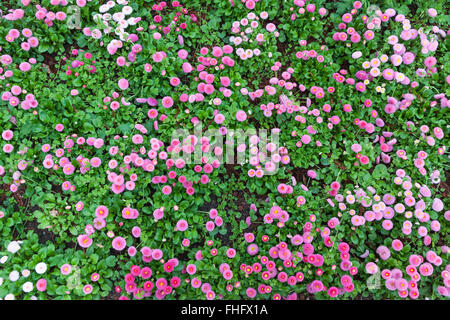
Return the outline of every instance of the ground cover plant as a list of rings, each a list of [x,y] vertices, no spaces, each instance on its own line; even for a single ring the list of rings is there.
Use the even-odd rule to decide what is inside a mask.
[[[290,300],[335,299],[448,299],[450,293],[449,236],[449,145],[450,70],[448,2],[439,0],[394,1],[212,0],[167,1],[9,0],[0,2],[0,298],[5,300],[116,299],[259,299]]]

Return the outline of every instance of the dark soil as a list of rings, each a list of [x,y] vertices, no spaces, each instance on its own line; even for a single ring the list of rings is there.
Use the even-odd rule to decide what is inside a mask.
[[[194,11],[196,10],[189,9],[188,11],[188,15],[194,14],[196,17],[197,18],[196,21],[190,20],[199,26],[201,26],[206,18],[206,13],[202,12]]]
[[[229,237],[232,233],[232,228],[230,224],[226,223],[227,224],[224,223],[223,227],[225,227],[227,231],[227,233],[223,235],[219,233],[215,236],[221,241],[222,245],[231,246],[232,246],[232,244]],[[199,209],[199,210],[207,212],[212,209],[216,209],[218,206],[218,202],[219,198],[214,195],[210,195],[211,201],[208,203],[204,203]]]
[[[233,167],[236,165],[232,164],[224,164],[223,166],[225,167],[227,174],[228,178],[229,177],[233,175],[238,178],[240,176],[240,172],[239,172]],[[227,177],[222,177],[226,180]]]
[[[99,300],[118,300],[120,298],[121,294],[116,292],[114,289],[105,297],[103,297]]]
[[[29,203],[29,200],[22,197],[25,192],[26,187],[23,185],[21,185],[16,192],[10,194],[16,201],[15,210],[19,211],[21,207],[27,207]],[[0,193],[0,203],[4,203],[2,202],[6,200],[6,193],[10,192],[10,185],[8,184],[1,184],[0,186],[0,190],[2,190],[5,192]]]
[[[57,73],[57,69],[56,66],[58,63],[56,59],[54,54],[51,54],[47,52],[42,53],[42,54],[44,58],[43,64],[47,65],[51,73],[55,74]]]
[[[218,198],[216,195],[212,194],[210,196],[211,201],[206,203],[206,201],[199,209],[199,210],[204,211],[210,211],[208,210],[213,209],[217,208],[218,202],[217,203]]]
[[[442,187],[444,188],[444,192],[441,194],[443,198],[448,198],[450,194],[450,171],[446,171],[445,174],[445,178],[446,180],[440,183],[440,187]]]
[[[27,221],[23,224],[27,230],[33,230],[38,236],[38,240],[40,244],[44,244],[48,241],[52,242],[52,243],[56,244],[55,237],[54,233],[50,231],[47,229],[39,229],[37,220],[36,219],[32,221]]]
[[[304,168],[298,167],[293,167],[295,168],[291,171],[290,172],[297,182],[300,182],[306,185],[308,180],[307,171],[309,170]]]
[[[298,296],[298,300],[316,300],[314,295],[312,294],[307,293],[303,294],[304,293],[298,293],[297,298]]]

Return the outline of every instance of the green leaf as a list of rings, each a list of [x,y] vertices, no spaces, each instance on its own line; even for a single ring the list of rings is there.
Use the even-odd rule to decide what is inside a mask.
[[[116,260],[117,260],[115,256],[108,256],[110,257],[106,258],[106,265],[110,267],[111,267],[115,266],[116,262]]]

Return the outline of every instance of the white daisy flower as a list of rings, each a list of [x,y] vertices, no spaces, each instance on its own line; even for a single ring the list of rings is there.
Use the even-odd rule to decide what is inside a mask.
[[[132,7],[128,6],[125,6],[122,8],[122,12],[126,15],[130,15],[133,11]]]
[[[22,276],[24,277],[28,277],[30,274],[30,270],[26,269],[25,268],[22,272]]]
[[[12,241],[8,244],[7,248],[7,252],[8,251],[14,254],[15,253],[19,250],[20,250],[20,243],[22,242],[16,241]]]
[[[47,270],[47,265],[43,262],[38,263],[35,267],[35,269],[36,273],[41,274],[45,273]]]
[[[361,57],[362,56],[362,52],[360,51],[356,51],[352,54],[352,58],[355,59],[357,59]]]
[[[125,16],[122,12],[117,12],[112,15],[114,16],[112,16],[114,21],[119,22],[123,20],[124,20]]]
[[[33,283],[29,281],[23,284],[22,289],[25,293],[31,292],[33,289]]]
[[[18,280],[20,276],[20,273],[17,271],[16,270],[12,271],[9,275],[9,280],[13,282],[14,282]]]
[[[126,20],[122,20],[120,21],[119,22],[120,28],[125,29],[128,27],[128,22]]]
[[[99,8],[99,12],[101,13],[104,13],[108,11],[109,11],[110,7],[109,6],[104,4],[105,5],[101,5]]]
[[[125,21],[127,21],[129,25],[136,25],[137,23],[137,19],[133,17],[130,18]]]

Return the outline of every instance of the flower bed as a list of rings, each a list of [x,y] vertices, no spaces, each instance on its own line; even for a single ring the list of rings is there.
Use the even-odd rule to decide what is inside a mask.
[[[168,1],[120,0],[112,1],[68,0],[22,0],[12,4],[1,2],[0,47],[0,299],[173,299],[447,299],[450,293],[450,266],[448,262],[449,199],[448,146],[450,72],[448,14],[444,0],[396,1],[210,0]]]

